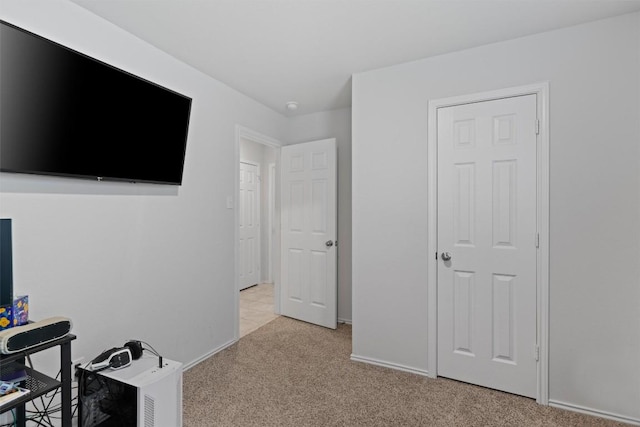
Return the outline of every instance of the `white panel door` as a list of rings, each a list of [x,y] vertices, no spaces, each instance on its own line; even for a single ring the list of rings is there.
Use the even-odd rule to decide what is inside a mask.
[[[335,138],[281,147],[281,261],[282,265],[281,278],[281,314],[290,317],[334,329],[337,325],[337,175],[337,164]]]
[[[241,290],[259,283],[260,279],[260,198],[259,167],[258,165],[240,162],[239,227],[239,247],[240,277],[239,282]]]
[[[536,175],[536,94],[441,108],[437,112],[438,188],[438,352],[437,367],[438,375],[530,397],[536,398],[537,376],[536,293],[537,198]]]

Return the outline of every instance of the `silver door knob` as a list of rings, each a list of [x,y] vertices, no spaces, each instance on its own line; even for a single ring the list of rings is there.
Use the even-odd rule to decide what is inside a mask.
[[[448,252],[443,252],[441,255],[441,257],[443,261],[447,261],[451,260],[451,254]]]
[[[332,243],[334,242],[330,240],[328,241],[324,244],[328,247],[332,247],[334,243]]]

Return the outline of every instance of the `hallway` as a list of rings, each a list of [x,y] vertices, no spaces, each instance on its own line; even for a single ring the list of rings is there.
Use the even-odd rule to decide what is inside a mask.
[[[263,283],[240,291],[240,338],[252,332],[279,317],[274,311],[274,288],[273,284]]]

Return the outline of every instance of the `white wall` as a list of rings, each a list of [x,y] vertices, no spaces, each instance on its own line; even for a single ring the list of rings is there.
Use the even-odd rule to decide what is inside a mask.
[[[427,110],[429,100],[545,81],[550,82],[550,400],[624,416],[640,422],[640,178],[639,174],[640,122],[640,14],[633,14],[355,75],[353,81],[353,356],[425,372],[427,365]]]
[[[329,138],[336,138],[338,163],[338,317],[339,321],[350,323],[352,318],[351,277],[351,183],[351,108],[345,108],[331,111],[292,117],[288,119],[288,135],[286,140],[288,144],[305,142]]]
[[[263,149],[264,145],[247,140],[243,138],[240,138],[240,161],[246,161],[260,165],[262,165],[264,156]]]
[[[31,318],[38,320],[55,314],[71,317],[78,338],[73,345],[73,356],[91,358],[104,349],[137,338],[147,341],[167,357],[189,363],[234,340],[234,210],[225,208],[227,195],[235,198],[235,125],[239,124],[279,139],[283,137],[286,118],[201,73],[70,2],[53,0],[29,1],[18,0],[0,2],[0,18],[187,95],[193,98],[183,184],[179,187],[84,181],[0,173],[0,216],[14,219],[14,284],[16,293],[30,295]]]

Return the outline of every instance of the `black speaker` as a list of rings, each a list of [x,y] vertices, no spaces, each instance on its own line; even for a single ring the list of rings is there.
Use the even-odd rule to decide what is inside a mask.
[[[131,340],[124,344],[124,347],[129,349],[131,353],[133,360],[135,360],[139,359],[142,355],[143,351],[142,344],[140,341],[135,340]]]
[[[0,353],[5,354],[10,354],[58,339],[68,334],[72,328],[72,324],[69,318],[57,316],[20,326],[13,327],[0,332]]]

